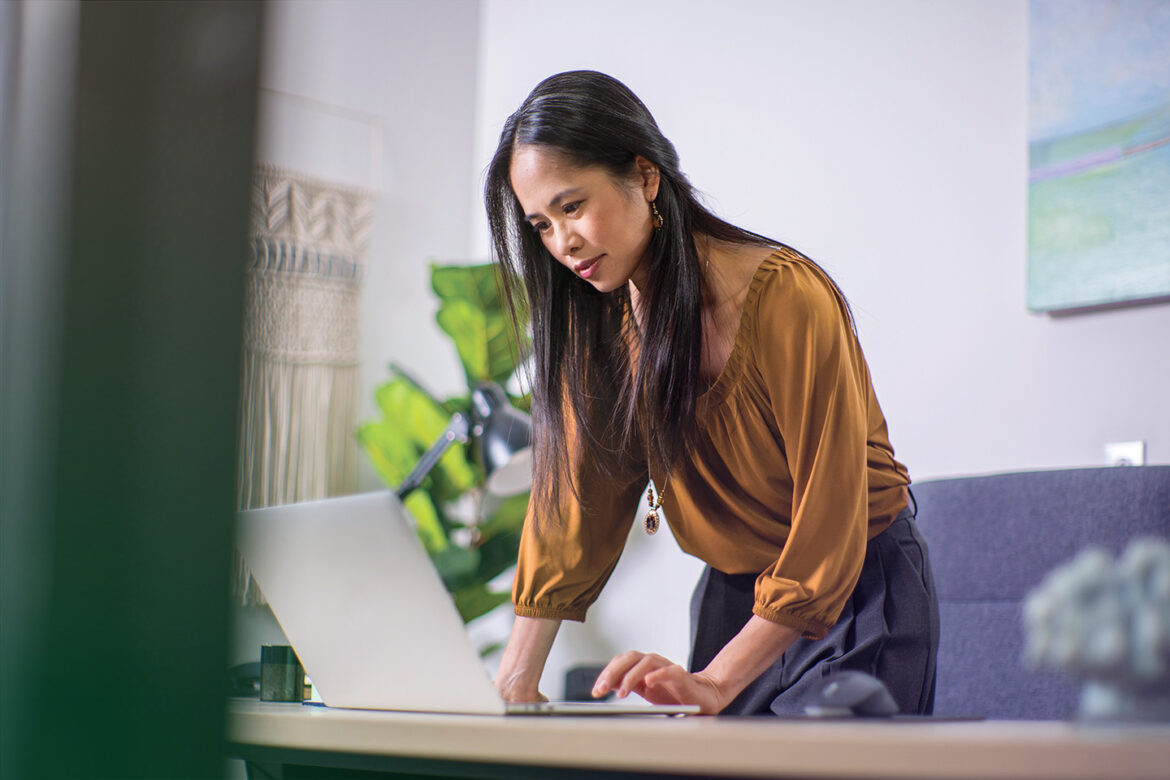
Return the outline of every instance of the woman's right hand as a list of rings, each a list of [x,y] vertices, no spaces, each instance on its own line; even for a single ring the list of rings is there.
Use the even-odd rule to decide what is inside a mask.
[[[548,701],[539,691],[540,680],[548,654],[560,625],[560,620],[533,618],[517,616],[495,680],[495,687],[505,701],[516,702]]]
[[[549,701],[548,697],[542,693],[537,688],[528,685],[514,686],[502,682],[498,677],[496,683],[496,687],[501,697],[507,702],[545,702]]]

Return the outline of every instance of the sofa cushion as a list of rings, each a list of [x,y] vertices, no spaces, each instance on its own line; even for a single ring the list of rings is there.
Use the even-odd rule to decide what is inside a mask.
[[[1049,571],[1073,559],[1085,547],[1097,544],[1116,556],[1135,538],[1150,535],[1170,540],[1170,466],[1133,467],[1030,472],[927,481],[911,486],[918,504],[918,523],[929,549],[940,603],[940,641],[935,711],[938,715],[983,715],[994,718],[1059,719],[1071,716],[1076,708],[1080,682],[1054,673],[1041,673],[1025,667],[1023,657],[1022,601]]]
[[[1152,535],[1166,538],[1170,533],[1170,465],[1019,473],[923,482],[911,486],[919,506],[918,522],[929,546],[940,598],[976,599],[1021,598],[1052,569],[1072,559],[1089,544],[1102,545],[1116,556],[1135,536]]]
[[[1020,602],[1014,600],[1002,601],[976,600],[940,602],[940,642],[934,713],[940,716],[967,716],[997,719],[1065,719],[1075,714],[1079,697],[1079,683],[1066,675],[1029,669],[1020,654],[997,652],[1000,647],[1022,648],[1024,639],[1020,615]]]

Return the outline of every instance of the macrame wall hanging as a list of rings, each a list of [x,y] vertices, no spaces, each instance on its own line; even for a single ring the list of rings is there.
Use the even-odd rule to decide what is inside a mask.
[[[356,491],[358,451],[355,436],[359,404],[361,291],[374,205],[372,193],[323,182],[271,166],[257,167],[253,182],[250,265],[247,277],[242,386],[238,507],[248,509],[342,495]],[[233,592],[241,604],[263,604],[263,597],[238,554]]]

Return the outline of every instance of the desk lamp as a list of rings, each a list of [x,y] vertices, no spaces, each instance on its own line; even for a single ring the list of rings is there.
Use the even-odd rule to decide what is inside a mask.
[[[513,495],[530,487],[532,481],[531,418],[512,406],[502,388],[496,384],[485,383],[478,386],[472,391],[470,417],[457,411],[437,440],[427,451],[396,491],[399,499],[404,499],[419,486],[447,449],[455,442],[465,443],[472,438],[474,453],[486,476],[485,486],[489,493],[502,496]]]

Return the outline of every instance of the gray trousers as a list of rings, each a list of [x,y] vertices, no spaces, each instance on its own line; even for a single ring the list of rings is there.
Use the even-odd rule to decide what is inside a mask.
[[[835,670],[859,670],[878,677],[886,684],[903,714],[930,714],[933,707],[939,628],[938,606],[926,546],[917,528],[910,508],[905,511],[884,531],[868,543],[860,579],[837,621],[823,640],[798,639],[777,662],[752,683],[720,714],[727,715],[760,715],[801,713],[810,684]],[[691,672],[700,671],[736,635],[752,615],[756,574],[726,574],[707,566],[696,587],[691,604]]]

